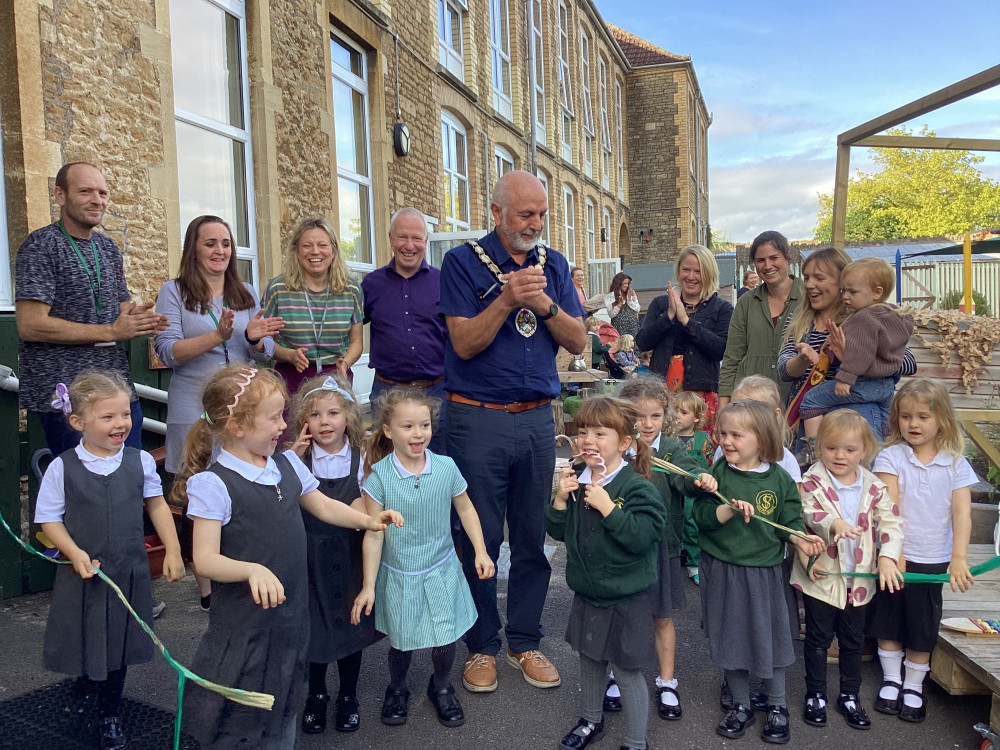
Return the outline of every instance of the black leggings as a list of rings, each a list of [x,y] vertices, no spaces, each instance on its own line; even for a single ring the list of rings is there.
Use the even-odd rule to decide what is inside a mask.
[[[101,718],[105,718],[119,716],[121,699],[128,667],[122,667],[117,670],[109,671],[105,681],[93,681],[97,691],[98,712]]]
[[[454,643],[430,649],[433,668],[432,684],[434,689],[442,689],[450,685],[450,673],[456,657],[456,645]],[[390,687],[401,688],[406,686],[406,678],[414,651],[401,651],[390,647],[388,658],[390,677]]]
[[[347,697],[356,698],[362,658],[362,652],[360,650],[337,661],[340,682],[338,695],[338,699]],[[309,694],[314,695],[327,695],[326,677],[328,664],[324,663],[309,663]]]

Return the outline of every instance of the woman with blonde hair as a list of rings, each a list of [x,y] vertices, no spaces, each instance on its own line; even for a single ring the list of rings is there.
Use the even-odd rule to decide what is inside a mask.
[[[362,354],[363,300],[360,286],[351,276],[343,257],[335,231],[328,221],[321,217],[304,219],[296,227],[286,248],[282,274],[269,281],[264,298],[265,315],[280,315],[286,325],[277,338],[274,356],[277,371],[284,376],[290,393],[295,393],[303,381],[320,374],[339,374],[350,379],[350,369]]]

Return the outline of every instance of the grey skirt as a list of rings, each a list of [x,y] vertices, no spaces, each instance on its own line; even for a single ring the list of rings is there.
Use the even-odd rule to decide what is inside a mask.
[[[789,617],[784,594],[785,582],[781,564],[770,567],[751,567],[728,564],[702,552],[700,560],[700,574],[703,627],[709,642],[709,656],[713,663],[726,670],[745,670],[761,678],[772,678],[774,667],[789,667],[796,660],[788,625]]]
[[[670,557],[666,541],[661,541],[659,546],[658,563],[658,583],[649,590],[653,617],[666,618],[673,618],[673,612],[684,608],[686,604],[686,596],[684,591],[680,560],[680,556]]]
[[[609,662],[622,669],[644,669],[654,657],[652,619],[649,592],[644,592],[615,607],[603,608],[590,604],[578,594],[574,596],[565,637],[567,642],[579,653],[595,661]]]

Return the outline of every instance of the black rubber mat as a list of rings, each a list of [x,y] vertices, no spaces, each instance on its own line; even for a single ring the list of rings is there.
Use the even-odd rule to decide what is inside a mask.
[[[99,746],[95,700],[77,679],[68,679],[10,699],[0,702],[0,750],[95,750]],[[122,706],[123,730],[128,742],[128,750],[170,750],[173,746],[173,729],[174,715],[154,706],[123,697]],[[183,736],[181,746],[185,750],[198,750],[199,744],[190,738]]]

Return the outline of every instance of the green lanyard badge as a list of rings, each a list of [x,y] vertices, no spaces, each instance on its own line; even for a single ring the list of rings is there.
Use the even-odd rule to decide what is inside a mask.
[[[91,245],[94,261],[94,270],[91,269],[80,250],[75,240],[66,230],[61,219],[58,224],[60,230],[72,246],[86,273],[91,287],[97,313],[102,313],[101,274],[101,267],[97,248],[95,240],[91,237]]]

